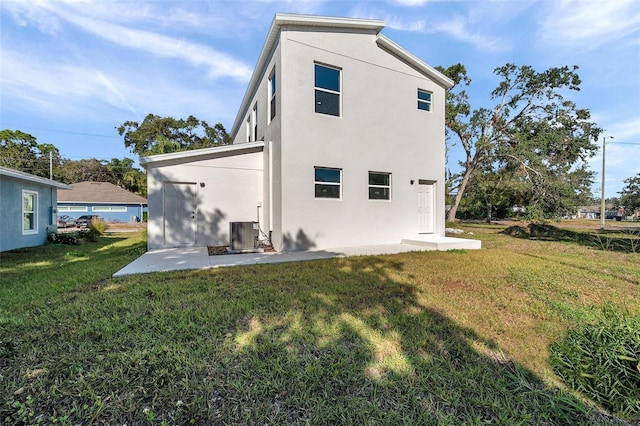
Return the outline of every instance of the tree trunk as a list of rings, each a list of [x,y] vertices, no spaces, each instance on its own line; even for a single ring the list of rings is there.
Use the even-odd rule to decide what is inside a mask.
[[[486,191],[485,191],[484,195],[486,208],[487,212],[486,221],[490,224],[492,220],[492,206],[489,198]]]
[[[473,171],[473,168],[467,167],[461,181],[453,204],[447,215],[447,222],[455,222],[456,218],[457,210],[467,185],[470,177]]]

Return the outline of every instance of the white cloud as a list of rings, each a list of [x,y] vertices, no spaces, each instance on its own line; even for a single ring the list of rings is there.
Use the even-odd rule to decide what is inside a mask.
[[[123,25],[111,23],[104,19],[94,17],[106,14],[105,5],[96,9],[86,2],[56,3],[42,1],[32,3],[19,3],[23,8],[15,7],[11,10],[18,23],[22,20],[34,20],[39,27],[43,25],[40,16],[48,16],[50,21],[55,21],[60,26],[59,20],[67,21],[79,27],[86,32],[96,35],[108,41],[117,45],[146,52],[156,56],[177,59],[193,66],[204,66],[207,70],[207,74],[210,78],[231,77],[241,81],[248,81],[253,70],[242,62],[224,53],[220,52],[205,45],[145,30],[130,28]],[[114,15],[112,10],[110,16],[120,16],[125,21],[151,20],[152,16],[145,7],[133,10],[133,15],[125,13],[122,9]],[[108,2],[107,5],[118,8],[119,3]],[[186,15],[182,14],[180,19],[186,19]],[[69,10],[68,4],[75,6]]]
[[[580,45],[587,49],[615,40],[624,38],[632,34],[637,36],[631,43],[637,44],[640,20],[640,9],[636,0],[597,1],[593,0],[565,0],[565,1],[545,3],[549,7],[545,12],[545,16],[540,25],[541,37],[554,44],[561,44]]]
[[[456,16],[448,20],[444,20],[435,24],[435,30],[441,32],[448,34],[455,39],[461,41],[466,42],[473,45],[481,51],[490,52],[499,52],[511,50],[512,46],[508,40],[502,37],[494,37],[473,29],[474,25],[466,18],[461,16]]]
[[[399,4],[403,6],[415,7],[416,6],[421,6],[425,4],[431,0],[393,0],[394,3]]]
[[[57,17],[49,13],[42,7],[43,2],[35,0],[30,2],[26,1],[12,1],[0,3],[0,7],[5,8],[10,13],[17,24],[24,27],[32,25],[44,34],[55,35],[60,32],[62,27]]]

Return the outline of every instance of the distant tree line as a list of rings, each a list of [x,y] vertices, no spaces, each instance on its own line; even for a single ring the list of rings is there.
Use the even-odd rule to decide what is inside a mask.
[[[52,170],[54,180],[69,184],[85,181],[108,182],[146,197],[147,191],[145,171],[135,167],[135,161],[131,158],[100,160],[94,158],[75,160],[64,158],[60,155],[58,148],[51,144],[39,143],[35,137],[22,131],[5,129],[0,132],[0,165],[39,176],[49,178]],[[142,123],[127,121],[116,129],[124,139],[124,145],[133,153],[140,156],[159,154],[230,144],[230,138],[223,125],[219,123],[211,128],[206,122],[190,116],[186,119],[177,119],[148,114]]]

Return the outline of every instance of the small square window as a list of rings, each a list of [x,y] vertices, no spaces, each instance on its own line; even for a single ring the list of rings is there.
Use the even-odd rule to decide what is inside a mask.
[[[315,198],[322,198],[341,199],[341,169],[315,167]]]
[[[417,103],[418,109],[426,111],[431,111],[432,97],[432,93],[424,90],[418,89],[417,94],[418,98],[417,99]]]
[[[390,183],[391,175],[390,173],[376,172],[369,172],[369,200],[390,200]]]

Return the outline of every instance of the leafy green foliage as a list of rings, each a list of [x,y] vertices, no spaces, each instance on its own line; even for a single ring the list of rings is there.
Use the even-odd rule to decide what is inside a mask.
[[[571,387],[597,402],[609,411],[631,419],[640,420],[640,316],[628,312],[624,312],[612,306],[606,306],[602,311],[602,318],[596,323],[582,324],[577,328],[568,332],[563,338],[550,346],[550,363],[554,371]]]
[[[135,167],[132,159],[128,158],[120,159],[114,158],[109,161],[99,160],[93,158],[89,159],[73,160],[63,159],[60,170],[56,178],[61,182],[70,184],[87,181],[96,182],[108,182],[121,187],[127,190],[141,195],[146,197],[146,173]]]
[[[471,198],[483,199],[489,216],[494,206],[503,204],[505,200],[520,199],[534,218],[548,218],[562,216],[589,197],[589,190],[593,173],[588,170],[586,161],[599,147],[593,142],[601,131],[591,121],[589,111],[562,97],[562,92],[579,90],[580,80],[574,67],[551,68],[542,72],[535,71],[532,67],[509,64],[496,68],[493,72],[502,80],[491,94],[491,100],[497,102],[493,108],[480,108],[473,110],[464,87],[470,84],[464,66],[457,64],[442,71],[456,82],[456,86],[447,93],[446,119],[447,135],[450,144],[460,144],[465,154],[464,160],[460,162],[463,171],[451,181],[456,196],[447,218],[453,221],[468,187],[473,185],[477,194]],[[506,186],[497,191],[496,182],[510,181],[513,194],[505,197]]]
[[[519,238],[552,241],[561,241],[571,243],[575,243],[607,251],[614,251],[630,253],[640,253],[640,230],[602,231],[578,231],[567,229],[563,229],[547,224],[531,223],[526,226],[515,225],[504,229],[501,233]]]
[[[84,181],[103,182],[109,182],[135,193],[146,196],[146,173],[133,166],[135,161],[129,158],[120,159],[114,158],[109,161],[92,158],[90,159],[72,160],[61,157],[57,148],[50,144],[40,144],[34,136],[18,130],[13,131],[7,129],[0,131],[0,166],[6,167],[43,177],[50,177],[50,152],[52,166],[53,178],[60,182],[70,184]]]
[[[124,137],[124,145],[134,153],[141,156],[166,153],[225,145],[231,142],[230,138],[222,124],[218,123],[211,128],[206,122],[190,116],[186,119],[176,119],[172,117],[162,117],[152,114],[148,114],[141,124],[135,121],[127,121],[117,128],[119,134]]]
[[[640,210],[640,172],[635,177],[631,177],[624,180],[626,186],[621,190],[620,195],[619,204],[624,206],[625,210],[631,213],[635,212],[636,210]]]
[[[87,229],[70,232],[67,231],[63,232],[49,232],[47,235],[47,241],[54,244],[75,245],[83,244],[89,242],[96,242],[100,236],[104,235],[108,225],[105,221],[98,220],[92,222],[91,226]]]
[[[19,130],[14,131],[6,129],[0,132],[0,166],[2,166],[43,177],[50,177],[50,162],[49,153],[51,153],[53,162],[54,176],[61,164],[61,159],[57,148],[50,144],[40,144],[34,136]]]

